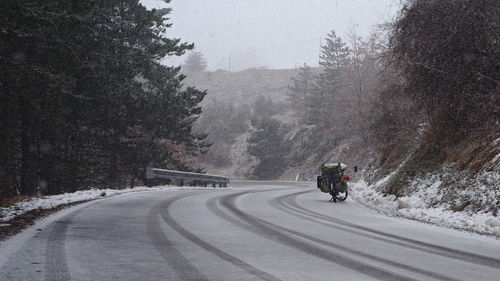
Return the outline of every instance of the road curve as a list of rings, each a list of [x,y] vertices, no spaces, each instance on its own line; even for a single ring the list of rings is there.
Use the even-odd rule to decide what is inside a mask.
[[[500,240],[438,227],[404,219],[387,217],[372,211],[349,199],[340,203],[329,203],[327,195],[320,193],[311,183],[261,182],[234,182],[234,188],[211,190],[157,191],[134,193],[88,203],[52,216],[41,225],[29,230],[0,246],[0,280],[45,280],[49,281],[72,280],[497,280],[500,275]]]

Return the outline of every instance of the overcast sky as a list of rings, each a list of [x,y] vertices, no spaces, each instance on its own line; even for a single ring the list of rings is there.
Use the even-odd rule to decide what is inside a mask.
[[[195,43],[196,51],[202,52],[208,62],[209,70],[229,69],[229,61],[231,57],[231,71],[237,71],[251,67],[284,68],[294,68],[306,63],[312,66],[318,66],[320,38],[324,38],[330,30],[334,30],[345,40],[349,28],[355,25],[359,34],[365,37],[379,24],[390,21],[396,14],[399,8],[400,0],[233,0],[173,0],[168,5],[160,0],[140,0],[148,8],[167,6],[174,9],[170,15],[173,26],[167,36],[179,38],[186,41]],[[181,64],[185,58],[170,60],[171,64]]]

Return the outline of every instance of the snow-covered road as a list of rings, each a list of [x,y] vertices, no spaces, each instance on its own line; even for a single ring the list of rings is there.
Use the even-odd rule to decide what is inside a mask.
[[[236,182],[233,189],[160,191],[135,192],[88,203],[68,209],[45,220],[28,230],[0,245],[0,280],[247,280],[497,280],[500,275],[500,240],[398,218],[387,217],[370,210],[352,200],[336,204],[328,202],[329,197],[319,192],[313,184],[291,183]]]

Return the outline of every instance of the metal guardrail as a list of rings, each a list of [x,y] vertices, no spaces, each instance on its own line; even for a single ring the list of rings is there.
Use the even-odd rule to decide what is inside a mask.
[[[206,187],[211,183],[214,188],[218,183],[220,187],[226,187],[229,182],[229,178],[222,176],[205,174],[197,173],[186,172],[171,170],[160,169],[156,168],[148,167],[146,170],[146,179],[149,181],[160,178],[165,179],[171,180],[175,181],[175,184],[179,186],[183,186],[185,181],[191,183],[191,185],[195,185],[200,184]]]

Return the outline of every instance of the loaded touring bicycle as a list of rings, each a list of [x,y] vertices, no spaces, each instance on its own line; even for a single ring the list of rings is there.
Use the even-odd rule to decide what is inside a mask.
[[[320,191],[324,193],[328,193],[333,197],[329,200],[332,202],[343,201],[347,199],[348,195],[348,187],[347,182],[351,179],[344,173],[347,168],[347,165],[340,163],[323,163],[321,166],[321,175],[317,177],[317,186]]]

